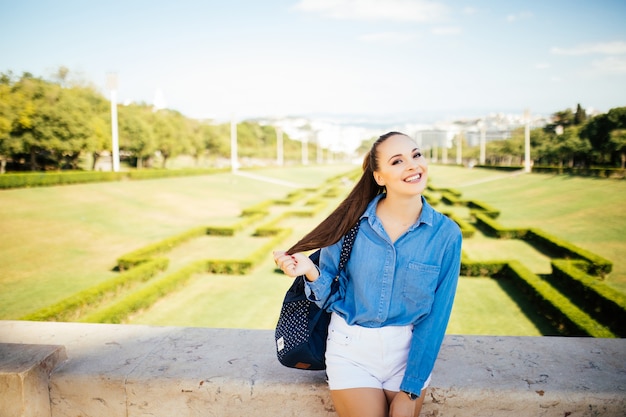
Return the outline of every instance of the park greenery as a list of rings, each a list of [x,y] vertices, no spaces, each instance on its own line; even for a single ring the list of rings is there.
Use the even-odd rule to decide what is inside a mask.
[[[11,73],[0,74],[0,162],[2,171],[22,171],[94,169],[102,155],[111,153],[111,113],[109,100],[86,82],[69,81],[69,71],[62,67],[53,80],[45,80],[26,72],[18,78]],[[176,111],[167,109],[156,110],[150,105],[143,103],[133,103],[118,106],[119,153],[123,162],[133,167],[142,168],[152,167],[157,163],[159,168],[166,168],[169,160],[180,155],[192,156],[197,162],[201,159],[216,160],[230,157],[230,123],[217,123],[189,118]],[[238,153],[241,158],[271,159],[276,157],[276,131],[274,127],[254,121],[244,121],[237,124]],[[283,134],[284,160],[301,160],[302,144]],[[309,147],[311,156],[316,150],[316,145],[310,142]],[[83,160],[90,160],[89,166],[85,166]]]
[[[0,74],[0,171],[46,171],[46,174],[6,174],[0,182],[4,203],[0,208],[1,226],[6,235],[20,238],[0,241],[0,259],[5,266],[0,297],[0,319],[15,319],[137,323],[197,326],[272,328],[287,281],[277,281],[267,253],[294,237],[302,235],[345,195],[358,170],[344,165],[270,167],[265,161],[275,159],[277,128],[251,119],[237,124],[239,158],[253,158],[262,170],[230,173],[224,160],[230,157],[230,125],[191,119],[175,111],[137,103],[118,106],[121,157],[128,166],[138,168],[115,172],[97,170],[98,159],[111,151],[110,102],[91,85],[70,80],[68,70],[62,67],[51,81],[29,75]],[[555,176],[433,165],[434,183],[429,189],[428,200],[460,225],[465,237],[460,295],[451,320],[451,332],[522,335],[558,334],[624,338],[626,263],[622,261],[624,224],[624,182],[583,178],[554,182]],[[622,171],[626,162],[626,106],[591,117],[580,107],[553,113],[551,123],[530,132],[534,173],[542,167],[599,169]],[[517,168],[523,163],[524,128],[514,131],[511,138],[487,143],[487,165]],[[300,162],[303,144],[284,135],[284,159]],[[179,170],[164,169],[183,157],[192,158],[197,168]],[[463,159],[478,159],[478,149],[463,146]],[[375,138],[365,138],[356,153],[364,154]],[[311,153],[318,152],[316,144],[310,143]],[[447,154],[454,159],[456,146]],[[65,184],[81,184],[69,187],[53,187]],[[464,141],[462,134],[453,140]]]
[[[111,153],[111,120],[109,100],[87,82],[73,80],[68,69],[62,66],[50,81],[27,73],[17,76],[10,72],[0,74],[0,172],[11,171],[68,170],[94,170],[102,155]],[[166,168],[169,161],[181,155],[190,156],[199,165],[200,161],[208,161],[215,167],[219,160],[230,157],[230,124],[189,118],[174,110],[158,109],[144,103],[118,105],[119,148],[122,161],[132,167],[143,168],[156,166]],[[551,123],[530,132],[533,166],[599,167],[624,169],[626,162],[626,107],[614,108],[605,113],[590,117],[579,104],[575,110],[567,109],[554,112]],[[253,120],[237,123],[238,151],[241,158],[254,158],[259,161],[275,159],[277,136],[276,127]],[[487,144],[486,161],[488,165],[521,165],[524,157],[524,128],[518,128],[508,139],[491,141]],[[284,156],[286,160],[300,160],[302,144],[284,134]],[[479,147],[469,147],[463,144],[463,160],[478,159]],[[363,138],[363,145],[356,151],[362,154],[373,138]],[[312,141],[308,145],[311,155],[319,151]],[[450,148],[449,156],[455,158],[457,147]],[[458,135],[454,141],[464,141],[463,135]]]
[[[269,255],[274,248],[286,247],[327,214],[347,192],[359,171],[353,166],[321,165],[304,167],[268,168],[246,173],[217,172],[209,175],[174,177],[150,181],[103,182],[60,187],[26,188],[1,191],[6,204],[0,207],[1,226],[9,236],[20,236],[20,240],[6,239],[0,245],[5,272],[0,280],[0,318],[11,319],[134,323],[189,326],[273,328],[282,297],[290,281],[277,273]],[[603,337],[624,334],[626,266],[621,257],[623,250],[625,182],[540,174],[504,173],[485,169],[432,165],[428,201],[459,224],[465,236],[462,275],[449,332],[469,334],[531,335],[564,334]],[[592,212],[601,212],[604,226],[599,228]],[[292,185],[275,185],[290,180]]]

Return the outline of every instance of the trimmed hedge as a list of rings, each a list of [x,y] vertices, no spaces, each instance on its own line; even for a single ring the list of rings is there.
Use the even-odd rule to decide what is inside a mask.
[[[46,321],[69,321],[80,316],[82,311],[99,303],[106,297],[110,297],[135,283],[144,282],[149,280],[153,277],[168,268],[169,260],[164,258],[158,258],[147,261],[136,267],[126,272],[119,275],[115,278],[77,293],[59,302],[36,311],[21,318],[21,320]]]
[[[122,271],[144,262],[151,257],[158,254],[161,254],[170,250],[174,247],[193,238],[207,234],[207,227],[197,227],[188,230],[182,233],[152,244],[148,245],[124,255],[117,260],[118,269]]]
[[[469,238],[473,236],[476,231],[475,227],[471,224],[453,213],[445,212],[441,212],[451,219],[456,222],[460,229],[464,238]]]
[[[502,226],[490,216],[484,212],[480,211],[474,211],[473,214],[476,220],[477,226],[481,229],[488,235],[497,237],[503,239],[524,239],[528,229],[510,228],[506,228]]]
[[[468,200],[464,203],[471,209],[475,209],[485,213],[488,216],[493,219],[496,219],[500,215],[500,211],[485,203],[478,200]]]
[[[76,294],[56,304],[42,309],[23,318],[29,320],[58,320],[79,319],[85,322],[100,322],[119,323],[135,312],[148,307],[160,298],[186,283],[193,274],[204,272],[226,274],[246,274],[257,264],[265,260],[269,252],[292,233],[291,229],[274,227],[278,222],[286,217],[312,217],[326,206],[325,202],[313,199],[307,201],[308,210],[293,210],[285,213],[264,227],[256,230],[254,236],[271,236],[271,239],[244,259],[219,260],[207,259],[194,262],[158,280],[148,283],[140,289],[125,296],[103,308],[84,315],[85,306],[93,306],[129,287],[132,282],[146,282],[159,272],[166,269],[169,262],[166,258],[151,259],[155,256],[166,252],[186,241],[204,235],[230,236],[267,216],[271,205],[276,204],[291,204],[305,197],[307,193],[316,192],[322,197],[330,198],[335,196],[337,192],[336,188],[330,187],[331,193],[326,189],[307,189],[290,193],[286,199],[265,201],[242,211],[240,220],[229,226],[218,226],[196,227],[179,234],[148,245],[121,256],[117,261],[118,270],[125,271],[114,279]],[[159,175],[168,176],[170,172],[157,170],[136,175],[143,179]],[[198,170],[187,170],[188,175],[194,175]],[[335,181],[346,178],[340,175]]]
[[[66,171],[68,172],[57,171],[53,172],[8,173],[0,175],[0,189],[6,189],[32,187],[51,186],[97,182],[106,182],[122,180],[126,175],[120,172],[82,171]]]
[[[608,260],[600,256],[579,247],[567,241],[551,235],[538,229],[528,229],[523,238],[535,247],[555,253],[557,258],[580,259],[588,262],[587,271],[593,275],[604,276],[610,273],[612,269],[612,263]]]
[[[603,283],[596,278],[587,274],[577,266],[576,262],[560,259],[552,260],[552,274],[546,278],[549,283],[563,293],[574,303],[586,306],[586,311],[597,320],[605,325],[619,337],[626,337],[626,296]]]
[[[543,173],[563,175],[572,175],[588,177],[622,179],[626,178],[626,170],[619,168],[599,168],[577,167],[565,167],[543,166],[533,166],[531,171],[538,173]]]
[[[449,205],[456,205],[456,206],[464,204],[463,200],[454,194],[447,192],[443,192],[441,195],[441,200],[445,203]]]
[[[188,168],[171,170],[165,169],[156,169],[132,170],[120,172],[106,171],[54,171],[19,173],[9,173],[0,175],[0,189],[6,189],[32,187],[65,185],[85,183],[119,181],[125,179],[137,180],[156,179],[171,177],[214,174],[221,172],[228,172],[228,168]]]
[[[619,168],[572,167],[562,166],[547,166],[533,165],[531,169],[532,173],[539,173],[561,175],[572,175],[588,177],[624,179],[626,178],[626,170]],[[476,168],[481,168],[505,171],[518,171],[522,172],[525,169],[524,166],[508,166],[486,165],[475,165]]]
[[[81,318],[80,322],[97,323],[121,323],[131,314],[152,305],[159,299],[175,289],[184,285],[193,274],[202,271],[204,264],[201,260],[190,264],[179,270],[162,278],[147,286],[126,296],[114,303],[106,307]]]
[[[460,276],[477,277],[492,277],[499,273],[506,265],[506,261],[473,261],[468,259],[464,251],[462,251],[462,256],[460,272]]]
[[[536,248],[549,253],[555,258],[578,259],[586,262],[586,269],[591,275],[606,276],[612,269],[612,262],[596,254],[575,245],[563,239],[556,237],[536,228],[527,229],[519,228],[507,228],[503,227],[496,221],[483,212],[475,212],[474,215],[478,226],[488,234],[504,239],[523,239]]]
[[[490,276],[496,279],[509,279],[521,293],[535,303],[537,309],[562,335],[575,336],[607,337],[612,338],[618,335],[595,319],[587,312],[583,310],[549,283],[543,280],[518,261],[512,260],[473,262],[462,255],[461,276]]]
[[[495,277],[501,279],[509,279],[530,299],[535,302],[539,311],[547,318],[552,321],[553,325],[565,335],[574,336],[586,336],[608,338],[616,337],[616,335],[589,315],[556,289],[517,261],[507,261],[505,266]]]
[[[208,272],[216,274],[245,275],[257,264],[265,259],[270,251],[290,233],[290,229],[284,229],[272,239],[244,259],[234,260],[202,260],[194,262],[152,283],[148,284],[141,289],[130,294],[107,307],[90,314],[82,318],[81,322],[100,323],[121,323],[130,315],[138,311],[149,307],[164,296],[182,286],[195,274]]]

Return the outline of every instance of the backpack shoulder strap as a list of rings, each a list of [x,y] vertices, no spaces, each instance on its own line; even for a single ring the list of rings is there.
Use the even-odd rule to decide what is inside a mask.
[[[339,265],[338,272],[341,272],[345,268],[351,252],[357,234],[360,226],[360,222],[357,222],[348,232],[345,236],[342,245],[340,256],[340,260]]]

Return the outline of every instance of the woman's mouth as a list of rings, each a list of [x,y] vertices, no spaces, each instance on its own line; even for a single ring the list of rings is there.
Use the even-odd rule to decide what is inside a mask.
[[[404,179],[405,182],[410,182],[408,183],[415,182],[416,182],[420,180],[422,175],[420,174],[416,174],[414,175],[413,175]]]

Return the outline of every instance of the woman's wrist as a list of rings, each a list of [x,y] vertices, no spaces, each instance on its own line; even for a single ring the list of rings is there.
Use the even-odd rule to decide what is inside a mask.
[[[306,281],[311,282],[313,282],[317,280],[321,274],[321,273],[318,266],[314,265],[315,267],[304,275]]]

